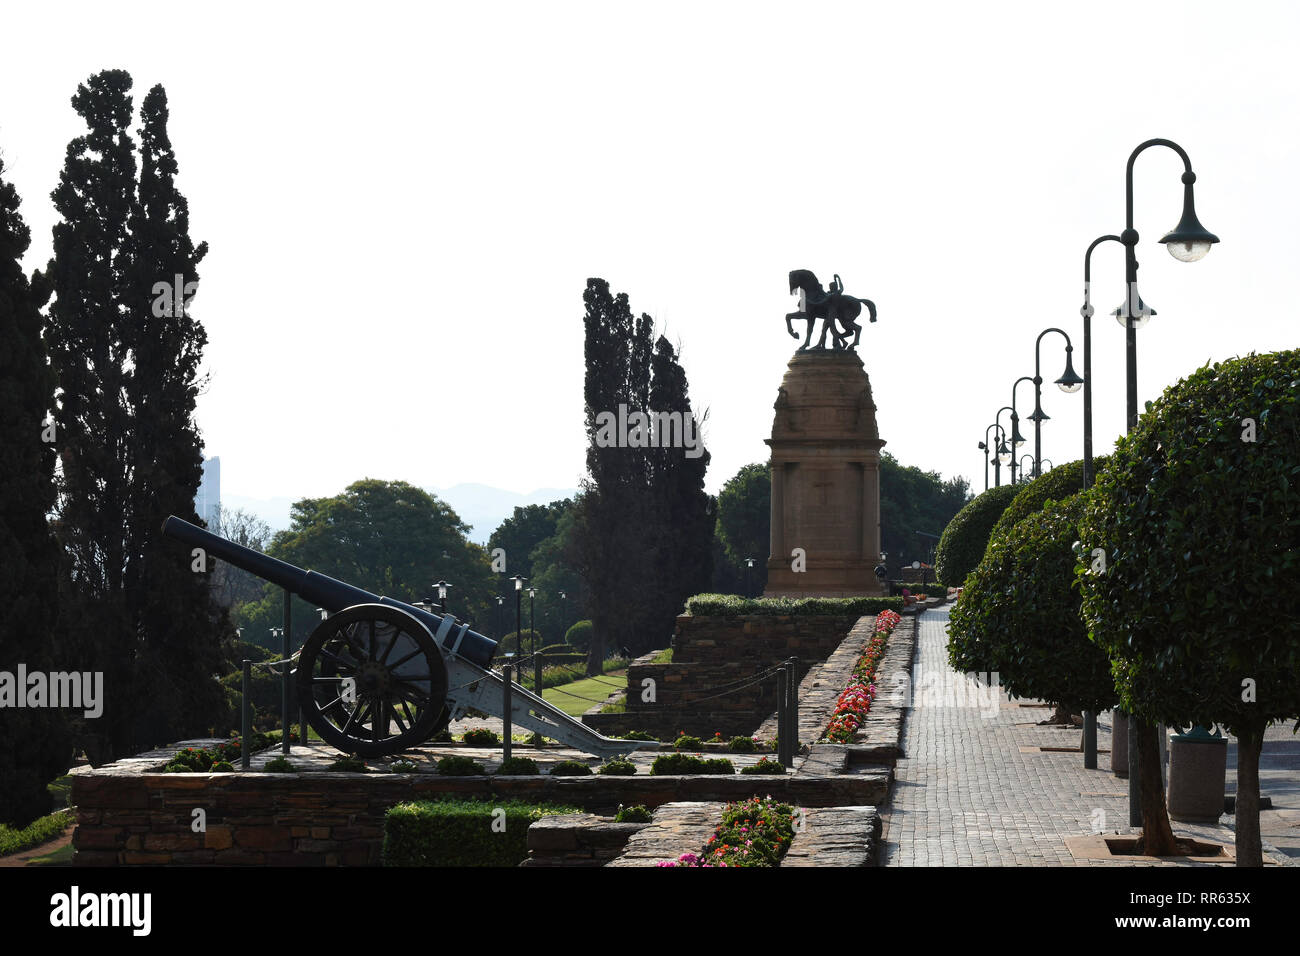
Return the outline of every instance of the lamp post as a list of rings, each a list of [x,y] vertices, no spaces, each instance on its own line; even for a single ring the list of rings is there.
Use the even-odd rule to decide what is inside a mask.
[[[495,614],[496,618],[496,628],[500,639],[504,639],[504,626],[502,621],[503,613],[502,609],[504,601],[503,596],[497,595],[495,599],[497,609]]]
[[[1031,417],[1035,427],[1035,448],[1033,458],[1034,465],[1033,476],[1038,478],[1041,473],[1041,423],[1049,417],[1041,410],[1041,342],[1044,336],[1051,332],[1059,333],[1066,339],[1066,364],[1064,372],[1055,382],[1063,392],[1072,393],[1078,391],[1084,381],[1075,372],[1072,366],[1072,343],[1067,333],[1058,328],[1050,327],[1038,335],[1035,345],[1035,373],[1033,379],[1035,387],[1035,409]]]
[[[542,693],[540,675],[541,668],[537,658],[535,619],[535,597],[538,590],[531,585],[527,590],[530,600],[530,652],[534,660],[534,666],[535,681],[534,692],[539,695]]]
[[[752,588],[751,580],[755,559],[748,556],[745,560],[746,567],[745,582],[745,599],[751,598]]]
[[[1093,474],[1092,383],[1091,360],[1091,318],[1094,313],[1090,293],[1090,265],[1092,252],[1103,242],[1112,241],[1123,244],[1119,236],[1111,235],[1104,235],[1092,241],[1085,254],[1084,277],[1084,303],[1079,312],[1083,319],[1084,379],[1083,392],[1084,416],[1083,488],[1087,489],[1091,486]]]
[[[1015,485],[1017,464],[1015,451],[1025,443],[1025,437],[1019,432],[1018,425],[1019,418],[1016,408],[1016,396],[1019,384],[1023,382],[1033,383],[1033,376],[1022,376],[1013,383],[1013,390],[1011,407],[1011,421],[1012,425],[1011,444],[1012,453],[1011,460],[1011,484]]]
[[[561,608],[560,629],[563,637],[567,644],[567,593],[564,589],[558,592],[561,603]]]
[[[1000,470],[1002,462],[1001,454],[1002,448],[1005,444],[1005,433],[1001,425],[995,422],[986,428],[986,439],[977,446],[985,453],[985,490],[988,491],[988,463],[991,450],[993,454],[995,474],[995,486],[1000,486]],[[997,442],[995,445],[990,438],[989,432],[996,429]]]
[[[1177,225],[1160,239],[1172,256],[1180,261],[1191,262],[1202,259],[1219,239],[1200,224],[1194,209],[1194,185],[1196,178],[1186,151],[1171,140],[1157,138],[1145,141],[1135,148],[1128,159],[1125,178],[1126,226],[1119,238],[1125,249],[1125,269],[1126,291],[1124,303],[1112,313],[1126,331],[1126,389],[1127,431],[1131,433],[1136,427],[1138,416],[1136,353],[1136,330],[1145,324],[1155,312],[1147,307],[1138,293],[1136,277],[1138,266],[1135,249],[1139,236],[1134,227],[1133,168],[1138,155],[1153,146],[1165,146],[1176,152],[1183,161],[1184,169],[1181,179],[1184,186],[1184,198],[1182,215]],[[1128,722],[1129,746],[1129,804],[1130,826],[1142,825],[1140,793],[1137,719],[1131,716]]]
[[[444,580],[440,580],[433,585],[437,590],[439,601],[440,611],[444,616],[447,612],[446,602],[448,590],[454,586]]]
[[[1009,433],[1003,428],[1003,438],[997,449],[999,460],[1003,466],[1012,465],[1015,447],[1019,444],[1023,444],[1023,436],[1018,443],[1014,438],[1019,434],[1015,424],[1015,409],[1011,406],[1003,406],[994,418],[1000,427],[1000,417],[1003,410],[1012,414],[1012,429]],[[1011,477],[1011,483],[1014,484],[1015,471],[1012,466]]]
[[[516,597],[516,656],[522,656],[522,637],[521,633],[522,603],[522,599],[523,585],[528,579],[516,574],[510,579],[514,581]],[[522,687],[522,675],[519,675],[519,680]]]

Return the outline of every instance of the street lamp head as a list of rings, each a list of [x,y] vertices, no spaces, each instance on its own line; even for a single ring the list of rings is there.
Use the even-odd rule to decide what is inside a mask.
[[[1179,261],[1192,262],[1203,258],[1210,250],[1211,246],[1219,241],[1218,237],[1206,230],[1199,221],[1194,210],[1193,187],[1196,178],[1194,173],[1188,171],[1183,174],[1183,181],[1185,185],[1184,207],[1181,219],[1175,228],[1159,240],[1166,245],[1171,255]]]
[[[997,451],[997,458],[1001,465],[1008,465],[1011,459],[1011,452],[1004,439],[999,445]]]
[[[1075,393],[1084,385],[1084,380],[1078,376],[1072,366],[1072,347],[1067,345],[1066,356],[1066,365],[1064,373],[1055,382],[1062,391],[1068,393]]]
[[[1016,448],[1025,444],[1026,439],[1020,432],[1018,428],[1018,416],[1013,416],[1012,423],[1012,440]]]
[[[980,441],[977,446],[979,450],[984,451],[988,450],[986,443],[982,441]]]
[[[1131,313],[1133,329],[1141,329],[1146,325],[1151,317],[1157,314],[1156,310],[1149,308],[1134,289],[1131,296],[1111,313],[1122,328],[1126,328]]]
[[[751,557],[747,557],[745,560],[746,566],[749,568],[753,568],[755,563],[755,559]]]
[[[524,583],[527,579],[519,575],[515,575],[510,579],[514,581],[516,591],[522,591]]]
[[[536,586],[530,586],[527,591],[527,592],[531,599],[535,598],[537,591]]]

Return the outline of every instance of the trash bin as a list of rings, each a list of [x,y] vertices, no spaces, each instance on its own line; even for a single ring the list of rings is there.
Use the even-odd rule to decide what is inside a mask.
[[[1216,823],[1224,811],[1227,740],[1216,731],[1212,734],[1199,725],[1186,734],[1178,734],[1171,737],[1168,788],[1168,810],[1170,818],[1181,822]]]

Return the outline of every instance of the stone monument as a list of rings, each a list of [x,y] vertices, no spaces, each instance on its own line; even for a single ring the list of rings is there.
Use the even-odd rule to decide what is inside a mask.
[[[865,303],[872,323],[877,319],[873,303],[845,295],[838,275],[829,290],[825,292],[810,271],[790,272],[791,293],[800,293],[800,310],[786,316],[789,333],[798,338],[790,322],[796,318],[808,320],[807,340],[790,361],[777,395],[771,438],[766,440],[771,449],[771,554],[768,561],[767,597],[842,597],[884,594],[884,588],[873,571],[880,562],[879,451],[886,443],[879,438],[869,377],[855,348],[861,329],[854,321]],[[820,344],[810,348],[814,323],[819,317],[824,323]],[[823,346],[830,331],[833,348]],[[847,340],[850,332],[856,333],[851,345]]]

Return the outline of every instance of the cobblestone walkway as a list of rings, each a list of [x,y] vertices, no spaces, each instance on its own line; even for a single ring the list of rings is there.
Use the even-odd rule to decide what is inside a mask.
[[[1109,773],[1110,717],[1101,714],[1098,732],[1099,770],[1085,770],[1080,752],[1023,752],[1036,747],[1079,747],[1080,730],[1036,726],[1049,712],[1046,708],[1025,706],[999,693],[996,708],[991,699],[943,702],[930,687],[933,680],[942,688],[958,677],[948,665],[946,654],[948,608],[928,611],[919,619],[912,706],[904,719],[903,756],[897,763],[890,803],[884,810],[882,864],[906,866],[1087,865],[1134,865],[1138,860],[1076,860],[1066,846],[1066,837],[1134,832],[1127,825],[1127,782]],[[1175,835],[1232,844],[1230,826],[1174,824]],[[1266,852],[1266,861],[1285,861]]]

